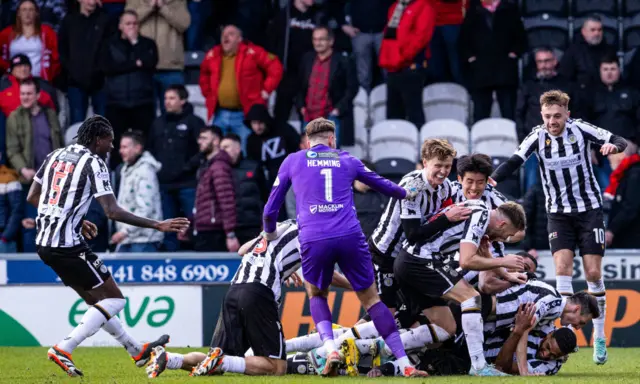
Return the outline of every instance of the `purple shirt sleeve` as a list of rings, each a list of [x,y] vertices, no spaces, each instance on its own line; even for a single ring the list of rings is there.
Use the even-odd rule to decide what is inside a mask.
[[[292,155],[289,155],[283,162],[280,167],[277,177],[274,183],[268,200],[264,208],[263,217],[263,228],[266,233],[271,233],[276,230],[277,220],[280,209],[286,197],[286,195],[291,185],[291,181],[289,169],[289,165],[292,161]]]
[[[365,167],[363,163],[358,159],[352,156],[352,161],[356,170],[356,180],[357,180],[367,185],[373,189],[387,196],[399,199],[403,199],[406,197],[406,193],[405,189],[390,181],[382,177]]]

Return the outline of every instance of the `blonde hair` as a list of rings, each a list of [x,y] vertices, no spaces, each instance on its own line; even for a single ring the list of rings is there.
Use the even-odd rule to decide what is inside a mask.
[[[520,204],[513,202],[505,202],[504,204],[500,205],[497,209],[500,213],[512,223],[515,228],[519,231],[525,230],[526,226],[526,217],[525,212],[523,208]]]
[[[306,126],[305,131],[308,139],[311,139],[324,133],[330,133],[335,134],[336,129],[335,124],[331,121],[327,119],[323,118],[316,118],[308,123]],[[324,137],[329,137],[325,134]]]
[[[453,147],[447,140],[443,139],[428,139],[423,142],[421,149],[421,156],[422,160],[429,160],[435,158],[439,160],[444,160],[450,157],[455,158],[457,153]]]
[[[545,106],[558,105],[562,107],[568,108],[569,102],[570,102],[570,98],[568,94],[559,90],[551,90],[544,93],[540,96],[540,105]]]

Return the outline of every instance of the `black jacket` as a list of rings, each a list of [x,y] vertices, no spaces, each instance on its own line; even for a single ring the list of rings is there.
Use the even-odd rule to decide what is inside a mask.
[[[622,83],[615,84],[610,91],[604,84],[600,82],[592,87],[590,92],[591,98],[588,110],[589,122],[597,126],[605,129],[616,135],[631,139],[637,136],[640,123],[640,92],[634,88]]]
[[[338,109],[340,122],[340,143],[347,146],[354,145],[355,140],[354,133],[353,100],[358,92],[359,86],[357,78],[354,60],[347,54],[334,51],[330,59],[330,68],[328,96],[334,108]],[[298,108],[305,107],[305,101],[309,87],[309,80],[312,72],[313,66],[317,56],[315,52],[308,52],[301,60],[299,69],[300,81],[300,86],[297,101]]]
[[[518,59],[527,47],[526,35],[519,11],[516,5],[510,2],[502,1],[493,15],[478,2],[473,3],[466,15],[460,31],[459,44],[462,62],[467,68],[469,88],[504,87],[513,87],[518,85]],[[514,53],[518,56],[514,58],[509,57],[509,53]],[[475,61],[469,63],[468,58],[475,57]]]
[[[615,55],[615,49],[603,40],[599,45],[592,46],[588,44],[580,33],[576,42],[569,46],[562,58],[559,65],[558,72],[567,79],[577,84],[582,89],[586,88],[601,81],[599,71],[601,58],[607,55]]]
[[[543,250],[549,250],[549,244],[547,226],[547,215],[545,205],[545,197],[542,184],[538,183],[532,188],[527,191],[523,199],[523,205],[526,215],[527,222],[526,235],[521,244],[526,252],[530,249]]]
[[[354,204],[357,212],[357,216],[364,233],[367,239],[372,235],[378,224],[381,216],[388,201],[388,198],[375,190],[370,190],[365,193],[362,193],[354,189]]]
[[[58,49],[63,72],[67,78],[67,85],[79,88],[88,92],[101,89],[104,84],[104,74],[101,69],[100,60],[100,47],[104,46],[110,32],[110,17],[99,8],[88,17],[79,12],[68,13],[63,20],[58,35]]]
[[[187,102],[181,114],[166,113],[155,120],[153,124],[147,141],[146,148],[163,166],[158,173],[159,184],[168,189],[195,188],[197,164],[191,161],[192,157],[200,151],[197,141],[201,128],[205,126],[204,121],[193,114],[193,107]]]
[[[395,4],[395,0],[350,0],[347,13],[351,20],[351,25],[359,29],[361,33],[381,33],[387,25],[388,17],[388,11],[391,5]]]
[[[527,134],[531,132],[532,128],[543,123],[540,111],[541,106],[539,100],[541,95],[549,90],[558,89],[568,93],[571,98],[571,103],[570,108],[572,116],[582,116],[580,109],[581,99],[577,91],[576,86],[560,75],[547,79],[529,79],[519,88],[516,106],[516,128],[518,133],[519,141],[523,140]]]
[[[158,60],[158,54],[157,47],[154,41],[141,35],[138,38],[138,42],[134,45],[117,34],[108,40],[103,48],[102,64],[106,79],[107,104],[128,108],[154,103],[153,77]],[[136,65],[137,60],[142,62],[141,68]]]
[[[265,123],[266,127],[265,131],[259,136],[254,131],[247,137],[247,157],[252,160],[257,161],[266,181],[267,194],[271,188],[276,177],[281,164],[288,155],[299,150],[300,141],[300,137],[293,127],[286,123],[277,124],[268,112],[266,106],[258,104],[251,107],[246,117],[245,124],[247,127],[251,127],[251,121],[260,121]],[[262,196],[265,201],[268,196]]]
[[[236,228],[261,228],[262,224],[262,215],[263,205],[260,196],[264,187],[264,183],[260,173],[258,164],[255,160],[241,159],[232,169],[232,174],[235,191],[236,211],[236,215],[237,221]]]
[[[636,163],[626,170],[622,179],[616,191],[616,195],[609,216],[608,230],[614,233],[614,239],[611,248],[640,248],[640,199],[637,198],[640,196],[640,163]]]

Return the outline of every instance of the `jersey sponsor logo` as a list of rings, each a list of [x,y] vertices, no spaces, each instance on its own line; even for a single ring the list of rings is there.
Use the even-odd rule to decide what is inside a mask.
[[[267,241],[265,238],[261,238],[254,248],[252,252],[254,255],[258,255],[264,253],[267,249]]]
[[[333,213],[338,211],[344,208],[344,204],[322,204],[318,205],[312,205],[309,207],[310,211],[311,214],[322,213]]]
[[[110,178],[110,176],[108,172],[99,172],[95,174],[95,176],[96,178],[102,180],[109,180]]]
[[[307,150],[306,156],[309,158],[316,158],[318,157],[318,153],[309,150],[308,152]]]
[[[317,153],[319,159],[320,158],[339,158],[339,154],[335,152],[319,152],[321,153]]]
[[[72,152],[65,152],[60,155],[59,160],[62,161],[74,163],[78,162],[80,158],[80,155],[76,153]]]
[[[556,232],[550,232],[548,236],[549,240],[553,240],[557,238],[558,237],[558,233]]]
[[[339,160],[307,160],[307,166],[310,167],[341,167],[341,164]]]
[[[582,163],[582,158],[580,154],[569,156],[556,160],[551,160],[545,159],[545,163],[547,166],[547,168],[556,170],[568,168],[574,168]]]

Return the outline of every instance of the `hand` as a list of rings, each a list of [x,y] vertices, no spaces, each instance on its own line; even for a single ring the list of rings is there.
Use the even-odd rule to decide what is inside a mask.
[[[523,271],[524,267],[524,261],[523,257],[517,255],[511,254],[507,255],[502,258],[502,265],[500,265],[508,270]]]
[[[346,24],[341,27],[342,31],[347,35],[352,38],[354,38],[360,31],[359,29],[354,27]]]
[[[36,173],[36,171],[32,169],[28,168],[24,168],[20,170],[22,175],[27,181],[31,182],[33,179]]]
[[[491,177],[489,177],[488,180],[488,184],[490,184],[490,185],[495,187],[497,184],[497,182]]]
[[[513,332],[518,334],[522,334],[530,330],[534,327],[535,323],[535,314],[536,308],[535,304],[531,303],[527,303],[520,306],[516,314],[515,319],[515,323]]]
[[[408,182],[404,187],[406,194],[405,199],[411,200],[415,198],[418,194],[427,189],[427,183],[421,178],[416,178]]]
[[[600,149],[601,154],[605,156],[618,153],[618,149],[614,144],[608,143],[603,145],[602,145]]]
[[[161,232],[183,232],[187,230],[189,226],[189,220],[186,218],[174,218],[158,222],[153,228]]]
[[[236,252],[239,250],[240,246],[239,242],[236,236],[232,238],[227,238],[226,241],[226,245],[229,252]]]
[[[26,218],[21,221],[22,226],[26,229],[31,229],[35,228],[35,220],[32,218]]]
[[[510,52],[508,55],[509,57],[514,59],[517,58],[517,54],[513,52]]]
[[[261,95],[264,100],[268,100],[269,96],[269,93],[267,91],[263,90],[261,91]]]
[[[614,238],[614,233],[608,230],[605,233],[605,244],[606,246],[610,246],[611,245]]]
[[[90,240],[97,236],[98,232],[98,230],[97,226],[93,223],[87,220],[83,220],[81,233],[84,238]]]
[[[115,233],[114,233],[111,238],[111,243],[114,244],[118,244],[125,240],[125,239],[127,236],[128,235],[124,232],[120,231]]]
[[[306,115],[307,111],[305,107],[302,107],[300,110],[300,112],[304,120],[305,119],[306,121]]]
[[[301,278],[298,274],[299,273],[295,272],[291,274],[291,275],[285,282],[288,288],[289,286],[290,288],[293,283],[293,286],[297,288],[303,286],[303,282]]]
[[[469,64],[470,63],[474,63],[472,62],[476,61],[476,57],[474,56],[470,57],[468,59]]]
[[[462,221],[467,219],[471,214],[472,210],[468,208],[459,205],[455,205],[444,213],[449,221],[453,223]]]
[[[519,285],[524,284],[528,281],[527,275],[525,273],[513,272],[509,272],[504,275],[505,280],[511,283]]]
[[[271,241],[276,239],[277,237],[277,231],[276,231],[269,233],[263,232],[263,236],[267,241]]]

